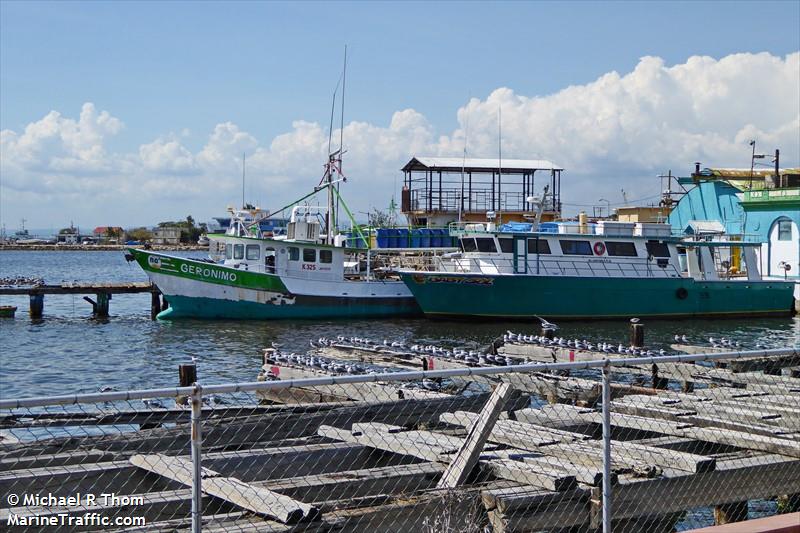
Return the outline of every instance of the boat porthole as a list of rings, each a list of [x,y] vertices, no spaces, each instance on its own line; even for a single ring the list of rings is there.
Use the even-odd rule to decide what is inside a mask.
[[[676,290],[676,297],[681,300],[685,300],[688,296],[688,292],[686,288],[682,287],[681,287]]]

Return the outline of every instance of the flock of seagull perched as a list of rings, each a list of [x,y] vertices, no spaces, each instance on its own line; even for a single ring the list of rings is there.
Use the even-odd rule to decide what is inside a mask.
[[[558,348],[568,348],[579,350],[601,352],[611,354],[620,354],[636,356],[645,356],[668,355],[667,351],[663,349],[656,351],[649,350],[632,347],[626,347],[620,343],[616,345],[604,342],[599,342],[595,344],[585,339],[568,339],[556,336],[551,339],[546,336],[540,335],[525,335],[508,331],[503,336],[503,343],[510,343],[537,345],[545,347]]]
[[[37,286],[44,285],[44,282],[43,278],[37,277],[24,277],[19,276],[15,277],[4,277],[0,278],[0,286]]]

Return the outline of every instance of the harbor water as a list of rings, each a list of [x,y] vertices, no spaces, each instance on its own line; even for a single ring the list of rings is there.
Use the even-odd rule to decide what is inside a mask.
[[[310,340],[341,335],[469,347],[477,350],[508,330],[530,334],[538,332],[538,320],[527,323],[430,321],[425,319],[292,321],[206,321],[200,320],[150,321],[150,294],[115,295],[110,304],[110,319],[101,321],[91,319],[91,306],[79,296],[45,296],[44,319],[33,321],[28,317],[28,297],[2,297],[1,305],[17,305],[16,319],[0,319],[0,397],[9,398],[96,391],[107,386],[119,390],[177,385],[177,366],[196,357],[199,379],[204,383],[255,381],[264,348],[276,341],[287,351],[305,352]],[[127,263],[121,251],[1,251],[0,256],[0,278],[29,277],[43,279],[46,283],[147,281],[147,277],[135,263]],[[800,345],[800,317],[752,319],[647,321],[645,342],[650,349],[668,348],[675,334],[686,335],[691,343],[703,344],[710,337],[724,337],[739,341],[744,348]],[[560,336],[627,344],[629,335],[628,321],[562,322]],[[187,252],[186,254],[203,257],[203,252]]]

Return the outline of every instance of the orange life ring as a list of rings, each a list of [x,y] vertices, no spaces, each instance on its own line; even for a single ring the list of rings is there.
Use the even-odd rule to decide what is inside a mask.
[[[606,250],[606,248],[603,242],[602,242],[597,241],[594,245],[593,249],[595,254],[599,256],[604,254]]]

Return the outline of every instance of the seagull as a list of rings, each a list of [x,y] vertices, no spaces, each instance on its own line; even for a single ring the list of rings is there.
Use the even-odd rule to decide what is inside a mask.
[[[686,343],[690,342],[685,334],[681,336],[681,342]]]
[[[534,317],[538,319],[540,321],[542,328],[550,330],[555,330],[559,329],[559,326],[548,321],[538,316],[534,315]]]
[[[151,408],[163,408],[165,407],[163,403],[157,399],[146,399],[142,401],[145,405]]]
[[[283,347],[284,346],[283,344],[279,344],[274,342],[271,343],[272,348],[276,349],[277,350]]]

